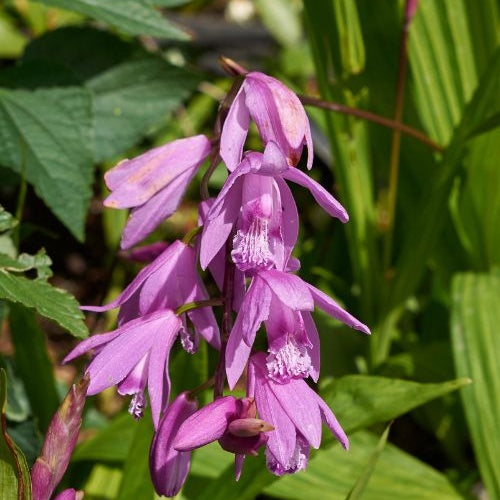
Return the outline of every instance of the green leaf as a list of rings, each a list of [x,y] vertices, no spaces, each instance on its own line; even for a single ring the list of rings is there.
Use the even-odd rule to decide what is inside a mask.
[[[127,458],[137,428],[137,424],[129,414],[125,413],[114,418],[110,425],[100,431],[90,439],[81,443],[75,450],[72,456],[72,461],[98,461],[121,462]]]
[[[359,471],[369,461],[378,440],[372,433],[361,431],[352,436],[350,450],[346,452],[339,446],[319,451],[310,461],[307,471],[292,475],[285,476],[264,490],[266,494],[286,499],[320,498],[324,500],[344,500],[359,475]],[[444,475],[391,444],[387,444],[380,456],[363,496],[363,500],[437,500],[457,500],[462,498],[452,486]]]
[[[96,154],[97,160],[109,159],[121,153],[132,145],[147,132],[148,128],[166,118],[197,86],[199,79],[186,70],[171,65],[159,58],[150,57],[140,60],[125,62],[111,68],[88,81],[88,86],[95,95],[95,114]]]
[[[347,75],[360,73],[364,69],[365,61],[365,50],[356,3],[354,0],[332,0],[338,31],[338,40],[343,70]]]
[[[123,468],[123,476],[117,500],[135,500],[139,498],[153,498],[154,490],[149,469],[149,450],[153,436],[153,426],[149,414],[135,424],[136,429],[133,441],[127,458]]]
[[[375,449],[369,459],[361,475],[358,479],[346,498],[346,500],[354,500],[361,499],[366,489],[366,487],[373,473],[380,456],[385,447],[389,433],[391,423],[389,424],[381,436]]]
[[[34,91],[12,90],[0,89],[0,162],[21,174],[25,173],[27,179],[34,187],[37,193],[55,214],[78,239],[83,240],[85,215],[91,194],[92,170],[91,94],[84,88],[53,88]]]
[[[6,500],[31,499],[31,488],[30,473],[25,459],[22,453],[7,433],[6,418],[7,381],[5,371],[0,367],[0,417],[1,421],[0,438],[0,484],[2,488],[2,499]]]
[[[134,35],[147,35],[179,40],[184,40],[188,39],[187,34],[169,22],[146,1],[140,0],[38,0],[40,3],[73,11],[95,19],[115,26],[125,32]]]
[[[40,280],[30,280],[22,276],[14,275],[0,269],[0,298],[20,303],[26,307],[34,308],[39,314],[55,321],[75,336],[81,338],[88,336],[88,331],[83,321],[84,316],[78,307],[77,300],[67,292],[52,286],[48,283]]]
[[[302,38],[302,29],[299,16],[295,4],[286,0],[256,0],[255,5],[264,25],[276,39],[280,43],[284,46],[291,46],[299,44]]]
[[[25,272],[29,270],[36,269],[38,278],[41,279],[45,279],[53,275],[50,269],[52,262],[50,258],[46,253],[44,249],[41,249],[37,254],[33,255],[22,253],[15,259],[6,254],[0,253],[0,269],[4,269],[5,271],[16,272]]]
[[[27,42],[27,37],[23,35],[21,31],[16,29],[13,22],[11,22],[7,16],[0,12],[0,58],[14,58],[19,56]]]
[[[0,232],[3,232],[12,229],[18,225],[18,221],[8,212],[0,205]]]
[[[376,423],[386,422],[406,413],[411,410],[432,400],[456,390],[470,383],[469,379],[463,378],[436,384],[423,384],[405,380],[374,376],[356,375],[351,375],[328,381],[321,389],[321,395],[332,409],[347,432],[351,432],[358,429],[368,427]]]
[[[489,274],[477,274],[469,273],[456,275],[453,281],[452,338],[454,357],[457,374],[471,377],[474,383],[461,393],[462,401],[471,435],[474,449],[483,481],[491,498],[500,498],[500,477],[498,473],[498,458],[500,454],[500,438],[498,432],[498,423],[500,419],[500,338],[498,334],[498,326],[500,322],[500,274],[497,272]]]
[[[53,416],[59,405],[59,398],[56,390],[52,364],[48,356],[43,332],[39,328],[36,321],[34,312],[20,305],[13,303],[10,307],[9,321],[11,337],[14,347],[17,372],[23,381],[33,414],[38,421],[39,428],[42,432],[46,431]],[[37,377],[32,377],[35,372]]]

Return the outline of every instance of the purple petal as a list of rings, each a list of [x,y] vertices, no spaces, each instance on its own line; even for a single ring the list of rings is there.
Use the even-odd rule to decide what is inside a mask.
[[[275,180],[279,188],[283,210],[282,211],[282,230],[284,249],[284,259],[285,263],[289,263],[291,253],[296,243],[298,235],[299,225],[297,207],[291,191],[285,181],[280,177],[276,177]]]
[[[135,394],[145,389],[148,376],[149,356],[148,352],[134,367],[118,386],[118,392],[122,395],[130,395]]]
[[[371,334],[370,329],[353,316],[346,311],[335,301],[322,291],[309,284],[307,284],[317,306],[331,316],[349,326],[366,334]]]
[[[123,251],[119,254],[121,258],[132,261],[142,263],[150,263],[154,260],[168,247],[169,243],[163,241],[159,241],[153,243],[134,248],[128,251]]]
[[[205,222],[201,239],[200,250],[200,266],[205,270],[210,263],[223,247],[232,230],[234,224],[238,217],[240,211],[241,203],[242,180],[241,176],[250,171],[250,163],[244,160],[233,173],[229,176],[207,215]]]
[[[269,287],[282,303],[295,310],[314,310],[314,302],[310,292],[306,283],[297,276],[277,270],[267,270],[259,272],[259,277],[266,282]]]
[[[286,157],[280,147],[273,141],[270,141],[266,144],[262,159],[262,163],[258,172],[261,175],[277,176],[281,174],[289,168]]]
[[[329,407],[322,399],[319,395],[315,394],[316,398],[323,420],[337,440],[338,440],[345,449],[349,449],[349,441],[345,433],[340,424],[333,413]]]
[[[55,497],[54,496],[54,500],[76,500],[77,498],[77,493],[75,489],[71,488],[70,489],[66,489],[64,490]]]
[[[170,184],[150,198],[147,202],[140,206],[133,208],[122,234],[121,248],[126,249],[130,248],[144,239],[159,226],[158,225],[171,215],[176,211],[185,192],[189,183],[196,173],[198,168],[192,168],[187,170],[173,180]]]
[[[271,299],[271,294],[267,286],[257,277],[255,277],[243,301],[234,325],[230,335],[226,349],[226,372],[230,389],[233,389],[242,374],[246,364],[257,332],[262,322],[268,318]]]
[[[268,433],[268,438],[267,447],[281,464],[287,464],[295,448],[296,433],[294,425],[271,390],[269,386],[263,377],[257,377],[255,385],[255,396],[259,414],[259,417],[273,425],[274,430]]]
[[[296,168],[290,168],[282,174],[284,178],[300,185],[309,190],[319,205],[330,215],[337,218],[343,222],[347,222],[349,219],[347,212],[341,204],[324,188],[318,183],[312,179],[306,174]]]
[[[173,448],[172,443],[178,429],[184,420],[196,412],[198,406],[196,401],[192,401],[187,397],[187,393],[181,393],[168,408],[161,420],[158,429],[154,436],[150,451],[150,470],[152,479],[157,493],[170,497],[176,495],[180,490],[185,480],[189,470],[190,460],[190,452],[178,452]]]
[[[288,383],[284,384],[275,383],[271,380],[267,381],[271,390],[288,416],[295,426],[309,443],[313,448],[319,448],[321,440],[321,416],[316,401],[316,395],[303,379],[291,379]]]
[[[232,396],[227,396],[216,400],[195,413],[183,422],[173,442],[173,447],[179,451],[189,451],[207,444],[220,438],[226,430],[229,420],[237,413],[237,400]]]
[[[160,418],[161,409],[167,405],[170,392],[170,378],[168,368],[168,363],[170,351],[175,340],[181,323],[178,317],[174,316],[171,322],[165,326],[162,330],[157,332],[157,336],[153,347],[150,352],[148,376],[148,390],[153,422],[156,429]]]
[[[120,335],[121,332],[118,330],[113,331],[94,335],[82,341],[63,359],[62,364],[65,364],[78,357],[90,350],[108,343]]]
[[[106,206],[116,208],[125,208],[139,206],[144,204],[178,177],[187,171],[196,170],[210,152],[210,141],[202,135],[177,140],[151,150],[131,160],[126,160],[107,173],[105,177],[107,183],[113,191],[104,202]]]
[[[240,88],[230,108],[223,126],[220,143],[220,154],[229,171],[233,171],[240,162],[249,126],[249,113],[245,103],[245,96],[244,89]]]
[[[309,312],[303,311],[301,313],[304,323],[308,339],[311,345],[310,353],[311,361],[311,368],[310,375],[314,382],[318,381],[320,370],[320,340],[318,332],[315,324]]]
[[[244,463],[245,455],[241,454],[236,454],[235,457],[235,480],[238,482],[241,476],[242,470]]]
[[[157,339],[157,335],[168,329],[173,320],[178,321],[171,311],[159,311],[131,321],[122,326],[117,330],[120,334],[100,351],[90,364],[87,369],[91,379],[88,391],[89,395],[95,394],[122,381],[125,377],[151,348]]]

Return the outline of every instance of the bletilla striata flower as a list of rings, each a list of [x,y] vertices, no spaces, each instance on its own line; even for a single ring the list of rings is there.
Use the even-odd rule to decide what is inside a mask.
[[[95,355],[86,370],[91,379],[88,395],[95,394],[113,385],[117,385],[118,393],[133,395],[129,410],[136,418],[140,418],[145,404],[144,392],[147,384],[154,424],[158,425],[161,409],[167,405],[170,389],[170,379],[168,371],[169,353],[179,333],[183,349],[194,354],[201,335],[216,349],[220,348],[219,330],[212,309],[208,307],[198,308],[178,316],[173,312],[185,303],[208,299],[205,288],[196,271],[196,257],[194,249],[177,240],[172,244],[149,265],[145,267],[119,296],[111,303],[103,307],[88,306],[83,309],[100,312],[121,306],[118,321],[119,327],[113,331],[93,336],[80,343],[63,361],[67,362],[93,349]],[[193,323],[194,331],[189,328],[188,319]]]
[[[295,166],[300,159],[304,144],[307,144],[308,154],[307,166],[311,169],[313,158],[313,148],[309,123],[306,113],[297,95],[276,79],[259,72],[251,72],[246,74],[242,84],[230,108],[222,129],[220,145],[220,153],[222,158],[230,171],[234,170],[241,160],[245,142],[248,132],[251,118],[255,123],[265,145],[270,141],[275,142],[285,154],[288,165]]]
[[[162,221],[170,216],[177,209],[189,183],[211,150],[211,143],[203,134],[191,137],[177,140],[150,150],[131,160],[124,160],[105,174],[105,180],[108,187],[112,192],[104,201],[104,205],[113,208],[133,208],[130,216],[122,235],[121,247],[127,249],[138,243],[151,233]]]
[[[183,392],[170,404],[160,420],[158,429],[154,436],[150,451],[150,472],[157,493],[169,497],[177,495],[185,481],[190,468],[190,451],[178,451],[173,448],[173,441],[182,423],[197,411],[198,405],[197,401],[190,399],[187,392]]]
[[[266,459],[268,469],[273,473],[280,476],[286,473],[294,473],[307,467],[310,447],[320,448],[323,421],[335,437],[346,450],[349,445],[348,438],[334,415],[326,403],[301,379],[290,379],[286,384],[280,384],[269,378],[266,363],[266,357],[264,353],[255,353],[250,359],[248,373],[248,395],[255,398],[260,417],[274,427],[274,431],[269,433],[266,448]]]
[[[181,425],[172,445],[177,451],[190,451],[217,440],[223,449],[235,454],[236,478],[240,476],[245,455],[257,455],[257,450],[266,443],[268,437],[266,433],[274,428],[263,420],[256,418],[257,411],[254,399],[250,398],[237,399],[232,396],[227,396],[218,399],[196,412]]]
[[[306,187],[320,205],[329,215],[339,218],[343,223],[349,219],[347,213],[340,203],[320,185],[295,167],[289,167],[281,150],[276,143],[269,141],[263,153],[253,152],[246,153],[242,161],[228,177],[221,191],[207,214],[201,242],[200,263],[204,270],[219,252],[234,229],[233,248],[231,254],[233,261],[240,270],[248,272],[274,268],[284,270],[298,235],[298,218],[296,205],[285,179]]]
[[[291,379],[310,376],[316,381],[320,373],[319,336],[310,314],[315,304],[329,315],[351,327],[369,335],[370,329],[346,311],[330,297],[295,275],[277,270],[267,270],[257,273],[253,278],[251,284],[241,306],[227,344],[226,355],[226,369],[229,387],[234,388],[244,369],[249,357],[256,334],[262,322],[265,322],[268,337],[269,353],[267,360],[268,375],[276,381],[285,382]]]

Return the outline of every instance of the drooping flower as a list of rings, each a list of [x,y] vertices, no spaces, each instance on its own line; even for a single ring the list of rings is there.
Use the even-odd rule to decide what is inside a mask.
[[[133,208],[127,224],[122,235],[121,247],[127,249],[141,241],[176,210],[189,183],[209,153],[211,146],[210,142],[203,134],[191,137],[177,140],[150,150],[131,160],[124,160],[105,174],[105,180],[108,187],[112,192],[104,201],[105,206],[113,208]]]
[[[116,330],[90,337],[79,344],[63,361],[67,362],[93,349],[95,355],[87,370],[91,378],[88,394],[95,394],[115,384],[120,394],[133,396],[129,410],[134,417],[141,418],[145,404],[144,390],[147,384],[154,424],[158,425],[161,409],[167,405],[170,388],[170,379],[168,371],[169,353],[178,335],[185,350],[192,353],[196,351],[200,334],[216,348],[220,348],[219,332],[215,318],[210,307],[194,309],[178,317],[174,311],[185,303],[207,299],[207,293],[196,271],[195,262],[196,257],[194,249],[177,240],[172,244],[149,265],[145,267],[119,296],[110,304],[100,307],[88,306],[83,309],[100,312],[121,306],[118,321],[119,326]],[[194,325],[194,333],[189,330],[186,315]]]
[[[288,165],[296,166],[301,157],[303,146],[307,144],[308,154],[307,166],[311,169],[313,158],[313,148],[309,123],[306,113],[296,94],[276,79],[259,72],[251,72],[246,74],[243,82],[230,108],[222,129],[220,153],[222,158],[230,171],[234,170],[241,160],[245,142],[251,119],[255,122],[265,146],[270,141],[277,143],[285,155]]]
[[[347,213],[340,203],[319,184],[294,167],[289,167],[281,150],[276,143],[269,141],[263,153],[252,152],[246,153],[242,161],[229,176],[207,215],[201,241],[200,263],[203,269],[214,259],[234,229],[232,260],[240,270],[247,272],[275,268],[284,270],[298,235],[298,216],[294,199],[284,179],[297,183],[309,189],[316,200],[328,213],[344,222],[348,220]]]
[[[189,451],[217,440],[223,449],[235,454],[236,478],[239,478],[245,455],[256,455],[259,448],[267,442],[267,433],[274,428],[263,420],[256,418],[257,409],[253,398],[247,398],[237,399],[232,396],[227,396],[218,399],[196,412],[181,425],[172,445],[177,451]]]
[[[173,448],[173,441],[182,423],[197,411],[198,405],[197,401],[190,399],[187,392],[183,392],[170,404],[160,420],[158,429],[154,436],[150,451],[150,470],[153,483],[158,494],[173,498],[180,490],[189,472],[191,452],[187,451],[178,451]]]
[[[249,357],[256,334],[262,322],[265,322],[269,343],[268,369],[270,377],[283,382],[293,378],[302,378],[310,376],[316,381],[319,375],[319,337],[310,313],[316,305],[328,314],[349,326],[367,334],[371,333],[369,328],[346,311],[329,296],[292,274],[276,270],[265,270],[255,275],[241,306],[227,344],[226,353],[226,370],[230,389],[234,388],[244,369]]]
[[[36,460],[31,473],[33,500],[45,500],[49,499],[62,478],[67,468],[74,448],[76,444],[81,424],[86,392],[89,382],[88,378],[84,378],[77,383],[73,385],[52,419],[46,434],[41,454]],[[73,489],[67,489],[59,494],[56,498],[62,500],[74,500],[81,495]]]
[[[269,433],[266,448],[266,459],[268,469],[273,473],[280,476],[286,473],[293,473],[306,468],[308,460],[310,447],[319,448],[321,442],[322,426],[322,420],[345,449],[349,446],[348,438],[333,413],[328,406],[307,384],[303,379],[291,379],[285,384],[277,383],[268,376],[265,353],[256,353],[250,358],[247,383],[247,392],[250,397],[254,397],[261,417],[275,428],[273,432]]]

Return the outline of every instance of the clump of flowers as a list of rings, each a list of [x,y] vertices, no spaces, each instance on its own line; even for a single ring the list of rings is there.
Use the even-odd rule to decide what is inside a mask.
[[[296,166],[307,146],[307,168],[313,167],[313,147],[308,119],[298,97],[279,81],[262,73],[241,71],[218,116],[218,131],[212,140],[200,135],[175,141],[120,163],[104,176],[111,193],[104,205],[116,208],[132,208],[121,242],[124,250],[140,242],[177,209],[191,179],[209,156],[212,160],[203,182],[198,229],[183,240],[138,250],[139,260],[154,258],[115,300],[106,306],[84,308],[96,312],[119,308],[118,327],[111,332],[95,335],[79,344],[66,358],[67,362],[91,350],[93,357],[86,371],[90,381],[87,394],[95,394],[115,384],[119,393],[131,395],[130,414],[141,419],[148,398],[156,431],[150,451],[150,470],[158,494],[172,496],[178,493],[188,475],[191,451],[217,439],[223,449],[235,455],[236,479],[240,477],[245,457],[265,448],[268,471],[280,476],[307,468],[310,447],[319,448],[323,421],[344,448],[349,448],[348,438],[329,407],[305,380],[317,381],[320,373],[320,339],[312,316],[315,306],[354,329],[369,334],[370,330],[327,295],[295,274],[301,264],[292,255],[299,229],[298,211],[288,181],[305,187],[328,214],[346,223],[349,215],[339,202],[326,190]],[[195,353],[201,341],[206,341],[221,354],[215,374],[203,387],[214,384],[214,401],[198,410],[197,388],[188,388],[170,403],[169,353],[176,339],[188,353]],[[207,196],[208,175],[223,160],[229,175],[216,199]],[[221,297],[209,298],[197,268],[198,261],[203,270],[208,269],[220,289]],[[255,123],[263,144],[262,152],[243,150],[251,121]],[[240,399],[224,394],[226,384],[233,389],[246,371],[246,397]],[[267,352],[255,351],[253,344],[262,323],[267,335]],[[212,307],[223,306],[221,328],[217,323]]]

